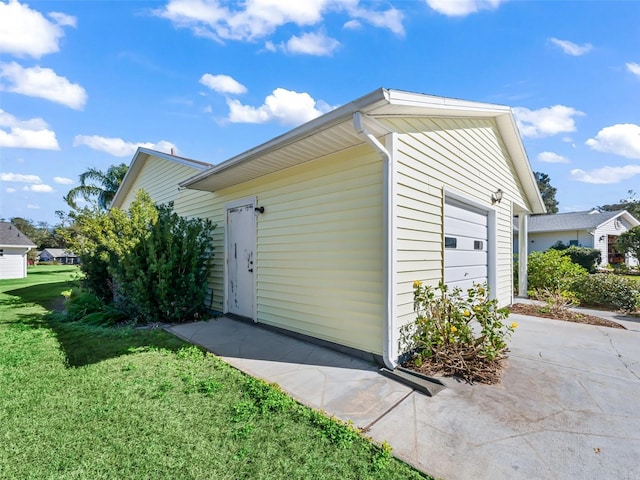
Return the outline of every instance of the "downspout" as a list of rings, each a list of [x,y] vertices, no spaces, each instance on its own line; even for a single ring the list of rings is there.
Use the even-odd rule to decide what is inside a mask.
[[[528,298],[528,283],[527,279],[528,271],[528,241],[528,215],[524,213],[520,213],[518,216],[518,228],[519,232],[518,241],[519,245],[518,246],[518,265],[519,269],[518,274],[519,285],[518,286],[518,296],[524,298]]]
[[[395,226],[393,203],[395,193],[394,184],[394,173],[393,158],[389,151],[372,133],[368,131],[364,123],[365,115],[358,111],[353,113],[353,124],[355,132],[359,135],[379,153],[383,161],[383,198],[384,261],[383,270],[384,296],[386,300],[385,319],[385,328],[383,328],[383,359],[385,366],[392,369],[397,365],[392,355],[393,349],[395,310],[395,262],[394,239]]]

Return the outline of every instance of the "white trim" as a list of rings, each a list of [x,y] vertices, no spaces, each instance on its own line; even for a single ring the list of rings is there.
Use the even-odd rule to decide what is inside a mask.
[[[528,220],[529,216],[524,213],[518,214],[518,260],[519,274],[518,295],[521,297],[527,297],[528,283],[528,247],[529,243],[528,226]]]
[[[229,313],[228,302],[228,279],[228,266],[229,260],[228,255],[229,251],[228,244],[228,214],[229,210],[234,208],[248,205],[252,205],[254,209],[257,205],[257,196],[251,196],[225,203],[224,246],[224,286],[223,309],[223,313]],[[252,320],[257,323],[257,282],[256,282],[258,270],[257,245],[257,218],[254,214],[254,231],[253,242],[254,262],[253,283],[252,287],[253,293]]]
[[[138,147],[130,162],[126,173],[108,208],[120,207],[124,198],[137,179],[140,172],[150,157],[156,157],[174,163],[192,168],[201,171],[211,168],[211,164],[172,155],[142,147]]]
[[[497,209],[491,205],[485,204],[470,196],[444,185],[443,190],[443,197],[444,203],[449,198],[470,206],[487,212],[487,224],[488,244],[487,259],[488,265],[487,280],[491,298],[497,298],[497,214]],[[443,243],[442,259],[444,259],[444,241]],[[444,213],[442,219],[443,230],[444,228]],[[442,271],[444,280],[444,263]]]
[[[395,368],[399,354],[398,349],[397,308],[397,243],[397,197],[396,193],[397,187],[397,140],[398,134],[394,132],[385,136],[385,148],[389,155],[386,162],[383,158],[383,276],[384,292],[383,297],[386,303],[383,330],[383,360],[386,366],[391,369]]]

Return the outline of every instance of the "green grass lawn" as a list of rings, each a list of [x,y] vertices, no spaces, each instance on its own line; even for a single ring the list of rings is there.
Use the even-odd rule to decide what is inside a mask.
[[[423,478],[414,470],[349,429],[297,403],[278,390],[241,373],[218,359],[161,330],[110,329],[66,323],[47,313],[78,274],[74,266],[39,266],[30,268],[28,279],[0,281],[0,478],[15,479],[183,479],[264,479]]]

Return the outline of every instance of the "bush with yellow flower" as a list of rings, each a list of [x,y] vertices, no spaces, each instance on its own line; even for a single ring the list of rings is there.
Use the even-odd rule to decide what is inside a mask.
[[[507,340],[518,326],[517,322],[507,323],[509,312],[508,308],[499,308],[496,299],[491,298],[486,284],[477,284],[464,291],[459,288],[450,288],[442,282],[436,287],[425,285],[420,281],[415,281],[413,285],[414,295],[414,310],[417,316],[416,321],[405,326],[401,332],[401,350],[410,357],[407,366],[430,373],[459,376],[469,381],[480,381],[491,383],[499,381],[500,361],[505,357],[508,350]]]

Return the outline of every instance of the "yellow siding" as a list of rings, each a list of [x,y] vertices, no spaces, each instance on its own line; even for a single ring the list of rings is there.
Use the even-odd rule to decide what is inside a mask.
[[[382,160],[368,147],[361,147],[301,165],[213,193],[181,191],[175,200],[175,210],[182,215],[211,218],[217,225],[214,235],[214,265],[209,283],[213,293],[213,308],[223,310],[224,284],[224,226],[225,204],[235,200],[256,196],[258,204],[265,207],[265,213],[257,217],[257,250],[256,254],[257,314],[259,322],[374,353],[382,354],[382,331],[384,316],[383,284],[382,191]]]
[[[138,190],[143,189],[148,193],[155,202],[161,204],[170,202],[175,200],[178,195],[178,183],[187,179],[197,174],[199,170],[179,163],[173,162],[157,157],[149,157],[145,162],[136,179],[122,203],[122,209],[127,209],[134,200]]]
[[[385,120],[386,124],[398,132],[396,188],[397,208],[396,243],[397,293],[396,304],[398,321],[402,324],[413,319],[412,281],[419,279],[435,284],[443,278],[443,193],[445,187],[463,193],[481,203],[491,206],[491,194],[499,188],[505,193],[502,203],[496,205],[497,247],[497,296],[502,305],[510,303],[512,288],[512,225],[511,202],[526,204],[521,193],[510,158],[499,137],[496,124],[489,119],[448,119],[398,118]]]

